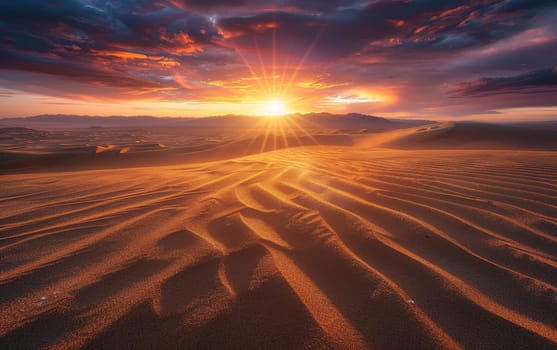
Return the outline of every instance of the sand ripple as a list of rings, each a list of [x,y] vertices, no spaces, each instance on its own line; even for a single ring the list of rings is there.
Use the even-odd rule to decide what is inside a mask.
[[[279,151],[219,162],[182,166],[2,176],[0,207],[0,348],[28,349],[121,348],[277,348],[416,349],[453,348],[557,349],[557,163],[552,152],[458,151],[372,151],[355,148],[313,147]]]

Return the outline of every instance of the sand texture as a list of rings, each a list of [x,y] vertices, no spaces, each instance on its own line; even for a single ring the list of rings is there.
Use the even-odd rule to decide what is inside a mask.
[[[46,170],[0,175],[0,349],[455,349],[557,349],[557,158],[552,151],[421,149],[399,150],[370,147],[375,143],[395,142],[389,137],[354,140],[348,144],[297,147],[225,159],[166,166],[75,171]],[[115,151],[108,147],[99,154]]]

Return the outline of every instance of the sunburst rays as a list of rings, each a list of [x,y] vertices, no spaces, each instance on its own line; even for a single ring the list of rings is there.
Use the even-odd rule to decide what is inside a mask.
[[[292,113],[288,114],[288,106],[291,101],[292,90],[296,83],[299,74],[304,68],[306,61],[319,41],[324,31],[324,26],[317,32],[315,37],[309,44],[306,50],[297,59],[289,46],[281,56],[283,61],[278,63],[277,46],[277,32],[279,26],[275,19],[272,25],[268,26],[268,30],[272,31],[270,36],[272,52],[270,58],[262,51],[257,35],[253,34],[253,46],[252,50],[244,49],[236,42],[236,38],[231,38],[227,41],[240,58],[260,92],[258,98],[262,109],[261,114],[275,117],[280,115],[280,118],[260,118],[243,136],[251,139],[247,146],[248,148],[257,147],[253,144],[260,142],[259,147],[260,152],[272,151],[281,148],[306,145],[319,145],[318,140],[300,123],[299,116]],[[246,96],[247,100],[255,96]]]

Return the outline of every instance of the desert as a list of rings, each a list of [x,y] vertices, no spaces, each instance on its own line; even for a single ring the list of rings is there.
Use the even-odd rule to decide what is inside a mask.
[[[468,128],[498,129],[494,125],[470,124],[399,125],[373,130],[374,125],[386,122],[369,117],[365,133],[358,124],[352,133],[324,126],[302,136],[269,134],[233,139],[234,131],[213,130],[214,137],[191,138],[199,147],[172,146],[172,135],[158,134],[144,147],[120,144],[98,152],[98,145],[75,145],[75,135],[99,130],[48,131],[55,142],[32,144],[33,129],[4,128],[4,148],[9,148],[9,138],[29,137],[33,157],[74,157],[72,162],[41,162],[20,150],[3,160],[0,211],[2,348],[98,349],[103,348],[165,349],[186,348],[363,348],[383,349],[482,348],[557,348],[557,279],[557,167],[554,138],[543,139],[552,130],[503,126],[526,136],[517,143],[521,149],[510,149],[502,136],[485,148],[488,139],[469,138]],[[119,133],[118,141],[144,136],[147,131],[108,129],[102,133]],[[213,157],[203,162],[206,140],[222,140],[211,148]],[[71,151],[55,148],[72,143]],[[276,151],[260,143],[278,144]],[[178,164],[167,164],[172,156]],[[445,131],[452,137],[439,137]]]
[[[557,1],[501,0],[17,0],[0,2],[0,350],[323,350],[442,350],[557,350]]]

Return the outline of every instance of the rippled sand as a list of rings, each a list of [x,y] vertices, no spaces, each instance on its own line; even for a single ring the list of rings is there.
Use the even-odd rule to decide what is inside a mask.
[[[1,348],[101,349],[250,348],[305,349],[339,348],[350,349],[519,348],[542,349],[557,348],[557,162],[554,152],[482,151],[477,150],[415,151],[374,150],[357,147],[316,146],[282,150],[223,161],[154,168],[136,168],[1,176],[0,199],[0,286]]]

